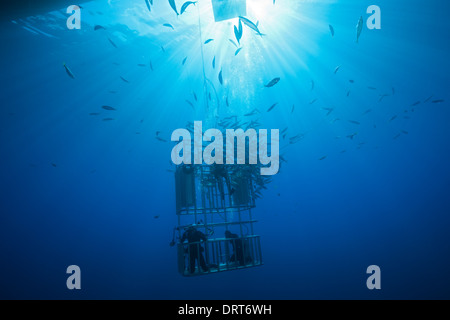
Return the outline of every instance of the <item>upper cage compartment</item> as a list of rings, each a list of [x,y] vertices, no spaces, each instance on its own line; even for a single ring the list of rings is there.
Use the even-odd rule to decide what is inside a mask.
[[[246,16],[246,0],[212,0],[212,4],[214,13],[214,17],[216,22],[236,18],[240,16]]]
[[[176,211],[178,215],[192,215],[208,213],[221,213],[226,211],[238,209],[245,210],[255,207],[255,188],[256,182],[250,167],[245,165],[241,166],[212,166],[202,165],[188,166],[185,165],[177,167],[175,175],[176,195]]]

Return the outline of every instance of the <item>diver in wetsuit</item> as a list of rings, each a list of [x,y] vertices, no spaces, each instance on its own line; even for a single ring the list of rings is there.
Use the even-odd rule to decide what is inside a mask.
[[[227,230],[226,232],[225,230],[225,237],[230,240],[231,244],[232,242],[233,250],[234,252],[230,258],[230,261],[238,261],[239,265],[241,266],[245,265],[244,252],[244,248],[243,244],[242,239],[239,238],[237,234],[234,234]]]
[[[210,271],[206,264],[204,257],[202,253],[204,250],[200,243],[202,241],[206,242],[207,240],[206,235],[199,231],[194,227],[190,226],[184,233],[180,241],[182,243],[187,240],[189,244],[188,248],[189,254],[189,272],[194,274],[195,270],[195,264],[196,258],[199,262],[199,270],[200,266],[204,272]]]

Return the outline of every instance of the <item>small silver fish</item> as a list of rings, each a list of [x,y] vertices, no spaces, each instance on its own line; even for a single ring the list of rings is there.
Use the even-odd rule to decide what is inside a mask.
[[[321,108],[324,110],[328,111],[326,115],[327,116],[331,114],[334,110],[334,108]]]
[[[329,27],[332,37],[334,37],[335,32],[333,26],[331,25],[329,25]]]
[[[118,48],[116,44],[109,38],[108,37],[109,42],[116,48]]]
[[[178,16],[179,14],[176,7],[175,0],[168,0],[168,1],[170,5],[173,10],[177,15]]]
[[[279,103],[276,103],[272,105],[267,111],[268,112],[269,112],[274,109],[274,107]]]
[[[191,101],[187,100],[185,100],[187,104],[188,103],[195,111],[195,107]]]
[[[182,6],[180,10],[180,14],[183,14],[188,7],[193,4],[194,5],[198,2],[196,1],[186,1]]]
[[[241,21],[246,25],[255,31],[258,35],[262,36],[261,32],[259,31],[258,26],[256,26],[253,22],[246,18],[241,16],[239,16],[239,20]]]
[[[336,74],[339,70],[341,67],[340,65],[336,67],[334,71],[334,74]]]
[[[397,117],[397,115],[394,115],[394,116],[390,118],[389,122],[390,122],[396,119]]]
[[[388,94],[384,94],[380,95],[379,103],[380,102],[386,97],[391,96]]]
[[[174,28],[171,24],[167,23],[163,24],[163,26],[170,28],[174,30]]]
[[[280,78],[278,77],[276,78],[275,78],[272,80],[266,85],[264,86],[268,88],[271,87],[272,87],[277,84],[280,80]]]
[[[222,70],[221,70],[218,77],[220,84],[223,85],[223,79]]]
[[[65,68],[66,72],[69,76],[70,77],[73,79],[75,79],[75,77],[73,73],[71,71],[64,62],[63,64],[64,68]]]
[[[149,11],[150,13],[151,11],[151,7],[149,1],[150,0],[145,0],[147,7]]]
[[[356,43],[359,43],[359,39],[363,28],[363,18],[362,15],[359,19],[358,23],[356,27],[357,31],[357,36]]]
[[[242,23],[240,19],[239,21],[239,27],[234,26],[234,33],[237,41],[240,45],[240,41],[242,37]]]
[[[425,103],[432,99],[433,95],[429,96],[426,100],[425,98],[424,102]]]
[[[231,39],[228,40],[237,48],[239,48],[239,46]]]

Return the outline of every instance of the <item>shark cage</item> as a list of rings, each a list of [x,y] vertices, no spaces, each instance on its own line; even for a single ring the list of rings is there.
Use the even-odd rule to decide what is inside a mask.
[[[255,206],[255,199],[259,197],[262,181],[256,181],[264,178],[256,176],[255,168],[249,165],[179,165],[175,173],[176,203],[176,212],[178,219],[178,225],[174,230],[173,246],[177,243],[178,265],[178,272],[184,276],[195,276],[259,266],[263,265],[261,249],[260,237],[254,233],[254,225],[257,221],[252,216],[252,210]],[[179,242],[175,243],[175,233],[177,233]]]

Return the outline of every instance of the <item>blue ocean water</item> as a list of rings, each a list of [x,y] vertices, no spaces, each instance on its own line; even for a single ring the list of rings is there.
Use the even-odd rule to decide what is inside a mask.
[[[258,24],[262,37],[245,25],[239,54],[231,42],[238,19],[215,22],[210,1],[201,0],[178,17],[166,1],[155,1],[150,13],[144,1],[107,1],[81,3],[81,30],[68,30],[66,8],[6,21],[1,23],[0,124],[0,299],[446,299],[450,298],[450,220],[449,119],[448,90],[450,65],[448,57],[450,29],[446,14],[449,5],[442,1],[337,1],[247,0],[247,17]],[[241,117],[258,107],[262,128],[288,129],[287,138],[281,141],[281,153],[286,161],[254,208],[255,232],[261,236],[264,266],[188,279],[178,274],[176,250],[168,246],[177,222],[175,211],[175,181],[170,156],[174,144],[156,139],[170,140],[170,134],[190,121],[237,115]],[[364,28],[356,44],[356,25],[360,16],[368,19],[367,6],[375,4],[381,8],[381,30]],[[73,264],[81,267],[82,290],[66,289],[66,267]],[[378,265],[381,269],[381,290],[367,290],[367,266]],[[210,103],[204,88],[204,75],[213,82],[217,93]],[[270,89],[263,86],[277,76],[281,81]],[[289,137],[304,135],[298,143],[289,144]],[[74,80],[65,72],[64,63],[74,75]],[[279,103],[271,112],[265,111],[275,103]],[[217,80],[222,69],[223,85]],[[115,110],[105,110],[101,106],[112,106]],[[336,30],[332,37],[329,24]]]

